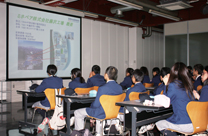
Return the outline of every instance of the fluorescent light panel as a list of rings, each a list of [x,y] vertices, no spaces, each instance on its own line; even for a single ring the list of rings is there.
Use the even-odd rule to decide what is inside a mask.
[[[136,26],[134,27],[138,26],[138,23],[135,23],[127,21],[117,19],[109,17],[106,17],[105,20],[118,23],[132,26]]]
[[[162,17],[176,21],[180,21],[180,18],[176,17],[166,14],[153,10],[150,9],[149,12],[150,13],[154,15],[161,16]]]
[[[123,0],[107,0],[112,2],[115,3],[129,7],[140,10],[144,9],[143,8],[143,7],[136,4],[131,3]]]
[[[91,13],[87,12],[84,12],[84,15],[88,17],[96,18],[100,17],[96,14]]]

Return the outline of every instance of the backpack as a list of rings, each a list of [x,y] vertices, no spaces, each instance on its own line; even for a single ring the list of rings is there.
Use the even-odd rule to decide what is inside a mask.
[[[80,130],[73,130],[70,136],[94,136],[90,133],[89,129],[84,129]]]
[[[53,116],[52,117],[49,122],[49,125],[50,129],[59,130],[64,128],[66,124],[65,117],[63,115],[63,105],[61,103],[61,98],[57,97],[56,98],[56,104]],[[56,88],[55,90],[55,94],[58,95],[58,91]],[[61,94],[61,90],[59,90],[59,96]]]

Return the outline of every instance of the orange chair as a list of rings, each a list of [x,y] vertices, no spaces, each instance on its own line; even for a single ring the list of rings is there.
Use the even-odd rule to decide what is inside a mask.
[[[98,88],[96,85],[96,87],[94,86],[95,87],[83,88],[75,88],[75,90],[74,90],[78,95],[83,94],[87,94],[92,90],[96,90],[97,92]]]
[[[198,93],[202,88],[202,85],[198,85],[197,88]]]
[[[132,92],[129,94],[129,98],[130,102],[132,100],[139,100],[140,99],[139,96],[141,94],[147,93],[149,96],[150,92],[149,90],[145,92]]]
[[[168,129],[168,130],[184,134],[185,135],[191,135],[199,133],[206,131],[208,123],[208,102],[200,102],[196,101],[192,101],[188,103],[186,107],[187,112],[192,122],[194,130],[192,133],[181,132],[175,131],[177,130]]]
[[[45,110],[47,112],[51,110],[54,110],[56,105],[56,98],[55,89],[50,88],[46,88],[48,89],[45,89],[44,94],[45,92],[45,95],[47,98],[50,104],[50,108],[48,109],[47,109],[40,107],[34,107],[34,111],[32,119],[32,123],[35,115],[36,110],[39,109]],[[61,95],[63,95],[66,88],[66,87],[58,89],[57,90],[58,92],[61,91]],[[45,115],[46,117],[46,114]]]
[[[134,83],[133,85],[132,83],[131,88],[134,87]]]
[[[93,90],[94,90],[98,91],[99,86],[93,86]]]
[[[115,119],[117,119],[118,114],[119,112],[120,106],[117,106],[116,103],[119,102],[123,102],[126,96],[126,93],[122,93],[124,94],[116,95],[102,95],[99,100],[101,104],[102,108],[103,107],[106,117],[104,119],[100,119],[93,117],[89,116],[87,117],[92,118],[98,120],[102,123],[102,127],[103,125],[103,121],[107,120],[111,120],[111,121]],[[102,129],[101,134],[103,134],[103,126]],[[111,128],[111,123],[110,126]]]
[[[151,87],[155,86],[154,85],[154,83],[143,83],[143,84],[146,88]]]
[[[161,82],[157,85],[159,86],[163,83]]]
[[[160,94],[163,94],[164,92],[164,90],[162,90]]]

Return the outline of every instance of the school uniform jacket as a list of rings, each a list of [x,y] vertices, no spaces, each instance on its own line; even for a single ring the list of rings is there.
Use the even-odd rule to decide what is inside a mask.
[[[208,101],[208,85],[207,85],[203,86],[203,88],[201,90],[200,99],[198,100],[204,102]]]
[[[195,80],[194,85],[194,90],[197,90],[197,87],[200,85],[202,85],[201,76],[200,76]]]
[[[119,95],[123,93],[122,87],[119,85],[114,81],[110,81],[108,82],[104,85],[100,87],[99,87],[95,101],[91,104],[90,108],[86,108],[86,111],[88,115],[99,119],[104,119],[106,116],[104,111],[101,105],[99,100],[102,95]]]
[[[163,89],[163,93],[166,93],[164,92],[164,88],[165,86],[163,82],[159,85],[161,86],[159,86],[154,90],[153,94],[156,95],[160,94]]]
[[[103,76],[99,74],[97,74],[95,75],[90,78],[89,77],[87,83],[88,87],[99,86],[99,87],[105,84],[106,83]]]
[[[157,85],[161,82],[160,77],[160,75],[157,75],[153,77],[151,83],[154,83],[154,86],[159,86]]]
[[[173,115],[166,120],[174,124],[187,124],[192,123],[190,119],[186,110],[186,108],[187,104],[191,101],[191,97],[190,95],[190,99],[187,95],[184,87],[182,88],[179,87],[181,83],[181,81],[175,80],[175,81],[169,84],[167,94],[166,92],[166,96],[170,98],[170,101],[172,105],[173,111]],[[164,86],[164,90],[166,90],[166,86]]]
[[[87,86],[88,88],[87,83],[80,83],[80,77],[78,77],[76,78],[70,82],[69,81],[68,87],[72,89],[79,88],[87,88]]]
[[[35,92],[40,93],[45,91],[45,89],[50,88],[58,89],[63,87],[63,80],[61,78],[54,76],[53,76],[43,79],[42,83],[35,89]],[[50,104],[47,98],[47,96],[42,102],[41,100],[41,104],[46,107],[50,107]]]
[[[150,83],[150,79],[149,76],[145,75],[144,76],[144,77],[142,81],[142,83]]]
[[[125,101],[129,101],[129,94],[132,92],[146,92],[146,89],[142,83],[137,83],[133,86],[135,87],[133,87],[128,90],[127,89]]]
[[[122,82],[120,84],[122,87],[126,89],[127,88],[131,87],[131,86],[133,83],[131,77],[132,76],[126,76]]]

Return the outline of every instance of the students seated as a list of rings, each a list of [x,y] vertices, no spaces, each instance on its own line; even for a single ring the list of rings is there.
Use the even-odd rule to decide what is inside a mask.
[[[167,67],[163,67],[161,70],[160,74],[160,78],[162,82],[154,91],[153,94],[156,95],[161,94],[162,90],[164,94],[165,92],[164,91],[164,87],[165,85],[163,81],[163,78],[167,78],[165,77],[169,76],[170,70],[171,69]]]
[[[91,71],[88,79],[87,82],[88,87],[98,86],[102,86],[103,85],[106,83],[103,76],[101,75],[100,74],[100,67],[98,65],[94,65],[92,68],[92,71]]]
[[[127,89],[125,101],[129,101],[129,94],[132,92],[146,92],[146,88],[144,86],[141,82],[143,79],[144,75],[142,71],[138,69],[134,70],[134,71],[132,75],[132,80],[135,85],[133,86],[135,87],[133,87],[128,90]]]
[[[201,76],[201,75],[203,71],[203,65],[199,64],[195,64],[197,65],[194,65],[193,74],[196,78],[195,79],[194,86],[194,90],[197,90],[197,87],[200,85],[202,85]]]
[[[180,62],[176,62],[172,68],[171,67],[170,75],[163,78],[163,83],[164,81],[165,86],[164,88],[166,92],[166,96],[170,98],[170,103],[172,104],[173,110],[173,115],[166,120],[162,120],[155,123],[159,131],[165,131],[165,133],[164,134],[172,136],[178,135],[174,132],[173,132],[166,130],[168,128],[179,131],[186,132],[193,132],[193,126],[188,114],[186,110],[186,107],[189,102],[193,100],[193,95],[192,91],[193,89],[193,85],[189,76],[188,70],[185,64]],[[166,91],[166,87],[167,85],[167,89]]]
[[[159,86],[157,85],[161,82],[160,77],[160,69],[158,67],[154,67],[152,71],[153,77],[151,83],[154,83],[154,86]]]
[[[147,67],[142,66],[140,69],[144,74],[144,77],[142,83],[150,83],[149,73]]]
[[[113,67],[114,66],[110,66],[106,69],[104,77],[107,82],[107,83],[100,87],[99,87],[95,101],[93,102],[89,108],[85,108],[79,109],[74,112],[75,118],[75,130],[80,130],[84,128],[84,118],[88,115],[96,118],[103,119],[105,118],[105,114],[104,110],[101,105],[99,99],[102,95],[119,95],[123,93],[122,87],[115,82],[115,79],[116,81],[118,71],[117,68]],[[100,121],[96,120],[96,129],[97,135],[101,135],[101,132],[100,132],[102,125],[101,127]]]
[[[201,79],[203,83],[203,88],[201,89],[201,93],[200,96],[196,90],[193,91],[193,92],[196,99],[203,102],[208,101],[208,66],[206,66],[203,71],[201,78]]]
[[[126,76],[122,82],[119,84],[121,85],[123,89],[127,89],[127,88],[131,87],[131,86],[133,83],[131,77],[132,74],[134,70],[131,68],[127,68],[126,71]]]
[[[71,70],[71,77],[72,81],[70,83],[69,81],[68,87],[72,89],[79,88],[87,88],[88,86],[86,82],[85,84],[85,81],[83,77],[82,78],[81,70],[79,68],[75,68]]]
[[[51,64],[49,65],[48,65],[47,69],[47,73],[49,77],[44,79],[43,80],[39,86],[35,89],[35,92],[40,93],[45,91],[45,89],[49,88],[60,89],[58,88],[63,88],[63,83],[62,79],[58,77],[55,75],[57,71],[57,67],[55,65]],[[35,107],[41,107],[45,109],[50,109],[50,104],[47,98],[47,96],[44,100],[40,101],[37,102],[32,105],[33,109]],[[37,111],[44,119],[45,115],[46,110],[45,112],[45,110],[37,109]],[[48,117],[47,113],[46,116],[47,117]]]

